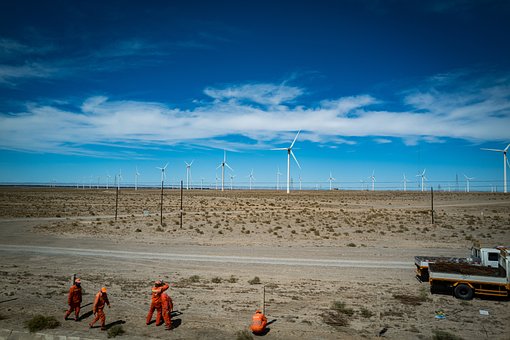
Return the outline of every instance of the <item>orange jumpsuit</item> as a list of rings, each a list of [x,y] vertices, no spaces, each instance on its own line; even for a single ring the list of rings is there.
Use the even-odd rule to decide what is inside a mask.
[[[74,310],[75,314],[75,320],[79,319],[80,306],[82,301],[82,291],[81,287],[75,284],[69,289],[68,301],[69,309],[67,310],[65,316],[65,320]]]
[[[100,291],[96,294],[93,306],[93,313],[95,314],[95,318],[89,325],[91,328],[95,323],[96,321],[100,320],[101,324],[101,329],[105,331],[105,320],[106,320],[104,311],[103,310],[106,303],[109,307],[110,305],[107,294]]]
[[[267,319],[264,314],[263,314],[259,311],[258,311],[253,315],[252,320],[252,324],[250,327],[251,331],[255,334],[258,334],[263,333],[267,324]]]
[[[173,309],[173,302],[171,298],[165,293],[163,292],[161,295],[162,309],[162,313],[165,324],[165,328],[167,329],[171,329],[171,313]]]
[[[162,286],[154,286],[152,289],[152,298],[149,312],[146,319],[146,323],[148,326],[152,318],[152,316],[155,310],[157,311],[156,318],[156,325],[161,325],[162,313],[162,307],[161,294],[170,287],[167,283]]]

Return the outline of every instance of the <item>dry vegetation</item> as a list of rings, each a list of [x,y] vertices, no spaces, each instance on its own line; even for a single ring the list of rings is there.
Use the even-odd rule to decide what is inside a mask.
[[[132,244],[161,249],[184,244],[192,254],[200,247],[238,249],[264,247],[289,257],[302,247],[309,257],[319,250],[331,255],[346,254],[368,260],[377,254],[391,253],[391,259],[410,262],[409,270],[352,268],[340,269],[229,266],[172,263],[162,265],[146,261],[100,263],[88,257],[74,267],[84,275],[85,301],[91,300],[96,286],[108,285],[113,307],[106,313],[110,321],[123,320],[125,335],[165,337],[162,329],[147,329],[143,321],[148,305],[148,290],[155,275],[171,282],[171,294],[182,316],[183,324],[172,332],[183,338],[244,338],[250,335],[242,331],[260,301],[261,284],[266,287],[268,317],[276,320],[266,338],[278,339],[312,337],[328,339],[345,338],[373,338],[385,327],[389,338],[429,338],[451,333],[467,338],[504,338],[509,331],[508,301],[478,299],[468,302],[457,300],[447,295],[431,295],[426,284],[420,284],[414,278],[411,258],[399,258],[400,251],[430,248],[466,252],[473,239],[489,245],[502,244],[510,245],[510,198],[501,194],[435,193],[435,225],[431,224],[429,194],[413,192],[294,192],[289,196],[281,192],[259,191],[184,191],[184,226],[179,225],[179,193],[175,190],[165,191],[164,226],[160,225],[159,190],[121,190],[118,221],[114,221],[115,190],[1,188],[0,193],[0,216],[5,221],[30,221],[41,239],[78,245],[80,240]],[[8,255],[0,263],[0,288],[2,300],[17,299],[0,305],[0,328],[14,327],[34,313],[62,317],[69,283],[69,260],[34,256],[25,258]],[[63,323],[59,331],[78,331],[83,325]],[[440,321],[433,319],[437,309],[444,309],[448,319]],[[484,319],[478,314],[479,309],[491,310],[491,316]],[[23,288],[26,280],[39,283],[27,291]],[[205,323],[212,330],[203,331]]]

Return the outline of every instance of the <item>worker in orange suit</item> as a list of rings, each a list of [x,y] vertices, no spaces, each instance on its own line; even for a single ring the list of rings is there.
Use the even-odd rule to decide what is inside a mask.
[[[80,307],[82,300],[82,294],[81,281],[79,278],[75,278],[73,286],[72,285],[69,291],[68,298],[68,302],[69,308],[65,314],[64,320],[67,320],[70,314],[74,311],[75,315],[75,321],[80,321],[79,317]]]
[[[173,309],[173,302],[166,292],[163,292],[161,295],[162,309],[162,313],[165,324],[165,328],[166,330],[170,330],[172,329],[171,320],[171,313]]]
[[[106,330],[105,323],[106,318],[103,310],[106,303],[110,309],[110,306],[109,299],[108,299],[106,287],[102,287],[100,291],[96,294],[92,310],[95,316],[94,320],[89,324],[90,328],[92,328],[96,321],[100,320],[101,326],[101,330]]]
[[[251,330],[254,334],[258,335],[259,334],[263,334],[266,329],[267,322],[267,318],[266,317],[260,310],[256,310],[256,311],[252,318],[252,323],[250,327]]]
[[[170,287],[165,283],[161,280],[157,280],[153,288],[152,288],[150,309],[146,319],[146,324],[149,325],[151,321],[153,313],[156,309],[157,314],[156,315],[156,325],[158,326],[162,324],[162,307],[161,294]]]

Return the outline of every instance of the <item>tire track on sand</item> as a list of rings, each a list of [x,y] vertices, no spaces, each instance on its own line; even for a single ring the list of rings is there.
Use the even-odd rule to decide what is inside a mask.
[[[138,259],[161,261],[163,259],[185,262],[208,262],[225,263],[248,264],[281,265],[279,266],[328,267],[351,268],[405,269],[413,269],[413,263],[402,261],[384,261],[362,260],[322,259],[298,258],[258,257],[190,254],[157,252],[159,253],[114,250],[98,249],[87,249],[39,246],[13,245],[0,244],[0,252],[17,253],[25,254],[30,253],[42,255],[57,256],[80,256],[125,259],[127,260]]]

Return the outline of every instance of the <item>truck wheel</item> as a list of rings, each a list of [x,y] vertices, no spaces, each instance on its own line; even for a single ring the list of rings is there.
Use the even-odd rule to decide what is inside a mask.
[[[463,300],[470,300],[473,298],[474,292],[472,288],[465,284],[460,284],[455,287],[454,292],[455,297],[456,297]]]

